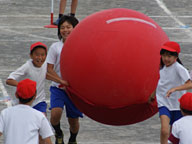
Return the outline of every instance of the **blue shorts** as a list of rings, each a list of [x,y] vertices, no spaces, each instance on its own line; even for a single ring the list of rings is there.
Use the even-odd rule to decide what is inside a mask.
[[[182,117],[182,114],[180,110],[178,110],[172,111],[168,110],[168,108],[164,106],[158,108],[159,110],[159,116],[164,115],[168,116],[170,119],[170,124],[171,126],[174,122]]]
[[[66,92],[63,90],[56,87],[51,86],[50,89],[51,94],[50,99],[50,109],[55,108],[57,108],[58,107],[63,109],[65,104],[66,113],[66,116],[69,118],[74,118],[83,117],[83,115],[75,106],[69,98]]]
[[[47,103],[43,101],[43,102],[38,103],[37,105],[33,106],[33,108],[41,112],[42,112],[46,113],[47,105]]]

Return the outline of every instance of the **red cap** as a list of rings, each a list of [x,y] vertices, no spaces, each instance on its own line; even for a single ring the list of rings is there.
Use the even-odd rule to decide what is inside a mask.
[[[192,111],[192,93],[186,92],[188,93],[186,93],[179,99],[180,105],[180,107],[186,110]]]
[[[177,42],[171,41],[167,41],[169,42],[164,43],[162,47],[160,48],[173,52],[177,52],[179,55],[180,51],[180,46]]]
[[[21,81],[20,81],[17,86],[16,92],[18,96],[19,97],[23,99],[28,99],[35,95],[36,91],[36,82],[29,79],[25,79]]]
[[[44,43],[40,42],[35,42],[37,43],[33,43],[30,48],[30,52],[31,51],[35,48],[37,47],[41,47],[45,48],[46,52],[47,51],[47,47]]]

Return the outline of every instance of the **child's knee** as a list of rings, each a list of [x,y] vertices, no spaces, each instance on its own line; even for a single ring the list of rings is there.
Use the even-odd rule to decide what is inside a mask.
[[[70,130],[75,133],[78,132],[79,128],[79,119],[77,119],[69,118],[68,121],[69,119]]]

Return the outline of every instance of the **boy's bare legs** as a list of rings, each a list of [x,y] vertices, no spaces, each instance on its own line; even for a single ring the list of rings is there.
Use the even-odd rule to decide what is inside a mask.
[[[52,108],[51,111],[51,116],[50,120],[51,124],[55,130],[56,133],[60,133],[58,134],[61,135],[62,131],[60,128],[60,122],[63,110],[62,108]]]
[[[67,0],[60,0],[59,13],[58,19],[54,22],[53,23],[53,24],[58,25],[59,24],[59,20],[63,15],[65,11],[66,5]],[[70,14],[71,16],[75,16],[76,11],[78,3],[78,0],[72,0],[71,5],[71,13]]]
[[[74,142],[76,141],[76,137],[78,133],[79,129],[79,118],[68,118],[68,122],[70,127],[70,135],[71,133],[69,140],[70,142]],[[60,122],[63,110],[62,108],[53,108],[51,111],[51,120],[50,120],[53,127],[58,125]]]
[[[70,127],[70,135],[69,142],[76,142],[76,138],[79,130],[80,125],[79,127],[79,118],[68,118],[68,122]]]
[[[50,121],[52,125],[58,125],[60,122],[63,110],[62,108],[52,108],[51,111],[51,116]]]
[[[168,139],[170,132],[170,124],[169,126],[170,121],[169,117],[165,115],[161,115],[160,117],[161,123],[161,129],[160,140],[161,144],[168,144]]]
[[[60,0],[59,14],[64,14],[66,6],[66,4],[67,0]],[[77,7],[78,3],[78,0],[72,0],[71,5],[71,14],[75,14],[76,12]]]
[[[66,1],[68,0],[60,0],[59,14],[62,14],[63,16],[66,6]]]
[[[71,7],[71,14],[74,14],[75,15],[78,3],[78,0],[72,0]]]
[[[68,118],[68,120],[70,127],[70,131],[73,133],[77,133],[79,130],[79,118]]]

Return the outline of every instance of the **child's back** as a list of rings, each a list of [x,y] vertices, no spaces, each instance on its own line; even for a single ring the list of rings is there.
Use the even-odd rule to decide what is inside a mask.
[[[180,105],[180,107],[183,117],[173,123],[172,131],[168,141],[174,144],[191,144],[192,142],[192,93],[189,93],[189,92],[185,94],[179,99]]]
[[[53,134],[50,128],[51,127],[47,127],[49,124],[45,116],[40,112],[34,109],[27,105],[20,104],[9,108],[4,109],[1,113],[0,122],[0,131],[3,132],[3,133],[5,137],[5,144],[38,144],[39,138],[39,134],[41,135],[43,139]]]
[[[4,134],[4,138],[5,144],[38,144],[39,142],[40,135],[44,142],[46,142],[46,144],[52,144],[50,137],[54,134],[53,133],[49,123],[45,115],[31,107],[31,105],[35,99],[36,97],[36,82],[29,79],[25,79],[18,82],[17,87],[15,94],[19,101],[19,104],[12,107],[7,108],[3,110],[2,111],[0,115],[0,135]]]
[[[192,143],[192,116],[185,116],[181,118],[174,123],[173,124],[172,133],[169,139],[172,139],[174,141],[179,141],[180,144],[188,144]]]

